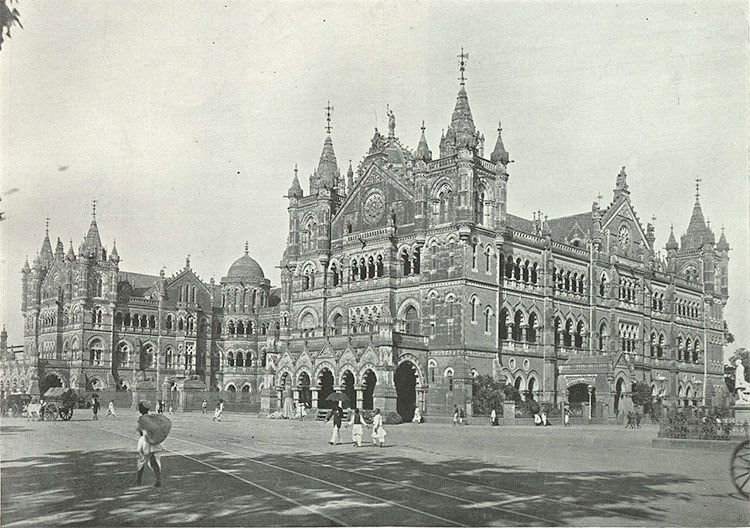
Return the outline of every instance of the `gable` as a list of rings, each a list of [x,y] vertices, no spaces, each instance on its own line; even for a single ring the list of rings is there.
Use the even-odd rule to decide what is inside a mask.
[[[385,227],[393,223],[393,215],[395,214],[397,223],[402,225],[414,222],[414,193],[385,168],[377,164],[372,164],[358,181],[354,188],[339,209],[332,221],[333,237]]]
[[[195,274],[192,270],[188,269],[183,271],[175,277],[168,281],[166,288],[166,295],[170,302],[192,302],[192,297],[185,296],[191,291],[195,286],[195,302],[204,307],[210,307],[210,293],[207,287]]]
[[[602,231],[609,229],[611,236],[617,238],[620,230],[623,226],[627,227],[630,234],[631,243],[649,245],[644,231],[631,204],[628,200],[623,200],[620,204],[614,207],[611,211],[607,211],[602,224]]]

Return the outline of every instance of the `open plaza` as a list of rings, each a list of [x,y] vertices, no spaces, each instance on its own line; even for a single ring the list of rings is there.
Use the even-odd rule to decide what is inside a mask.
[[[2,526],[75,526],[96,525],[129,526],[320,526],[343,525],[444,526],[554,526],[746,526],[749,520],[748,503],[736,494],[729,478],[729,452],[652,448],[658,426],[647,424],[635,431],[612,425],[532,427],[491,427],[483,421],[456,427],[446,423],[389,425],[385,448],[372,446],[368,429],[361,449],[350,444],[351,429],[342,428],[342,445],[329,446],[330,425],[320,421],[268,420],[245,414],[226,413],[222,422],[213,422],[211,413],[178,413],[171,417],[173,428],[163,447],[163,487],[155,488],[153,474],[145,473],[143,484],[136,486],[136,413],[129,408],[92,422],[90,411],[79,410],[70,421],[39,422],[20,418],[3,418],[1,431]]]

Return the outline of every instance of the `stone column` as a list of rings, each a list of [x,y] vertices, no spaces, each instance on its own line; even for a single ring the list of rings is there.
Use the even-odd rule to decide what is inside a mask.
[[[315,387],[310,387],[311,397],[311,408],[316,409],[318,408],[318,398],[319,388]]]
[[[300,391],[298,387],[297,387],[293,389],[293,399],[295,403],[298,403],[300,400]]]
[[[356,408],[361,409],[363,408],[364,391],[364,387],[355,387],[356,393]]]

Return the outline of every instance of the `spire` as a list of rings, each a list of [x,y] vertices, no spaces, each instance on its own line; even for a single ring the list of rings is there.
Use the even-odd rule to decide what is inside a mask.
[[[26,256],[24,264],[22,270],[21,270],[23,274],[26,274],[30,272],[31,270],[28,260],[28,256]]]
[[[96,201],[95,198],[92,202],[92,220],[88,231],[84,239],[81,249],[82,255],[90,257],[95,256],[98,258],[101,254],[103,248],[100,237],[96,220]]]
[[[668,251],[673,250],[677,250],[678,248],[679,247],[674,234],[673,225],[671,225],[670,228],[670,235],[667,243],[665,247]]]
[[[616,182],[616,186],[614,192],[613,202],[617,202],[621,198],[629,199],[629,193],[628,186],[626,180],[627,176],[625,170],[625,166],[623,166],[620,172],[617,177]]]
[[[349,166],[348,167],[346,181],[347,179],[347,187],[349,193],[350,191],[351,194],[354,184],[354,180],[352,162],[350,158],[349,162]]]
[[[119,255],[116,248],[116,240],[113,240],[113,246],[112,250],[110,254],[110,259],[112,262],[119,263],[120,259]]]
[[[76,258],[74,250],[72,244],[72,240],[70,240],[70,244],[66,255],[66,259],[69,261],[74,261]]]
[[[416,152],[416,158],[426,162],[432,161],[432,153],[429,148],[427,142],[425,134],[425,124],[423,119],[421,129],[421,136]]]
[[[41,263],[45,264],[53,259],[53,254],[50,240],[49,235],[49,227],[50,219],[48,216],[46,219],[45,235],[39,257]]]
[[[299,198],[303,197],[303,191],[300,185],[298,177],[298,169],[295,163],[294,172],[294,176],[292,184],[288,192],[288,196],[286,197],[293,198]]]
[[[702,210],[700,202],[700,186],[701,180],[696,178],[695,188],[696,188],[694,207],[691,216],[687,230],[682,237],[682,247],[693,249],[702,247],[705,242],[709,242],[712,237],[709,229],[706,223]]]
[[[450,125],[440,143],[440,155],[443,157],[454,155],[460,148],[467,148],[474,151],[476,150],[481,136],[476,130],[468,100],[468,98],[465,87],[465,63],[468,58],[468,54],[464,53],[462,48],[460,56],[460,85],[456,103],[452,116]]]
[[[58,258],[62,259],[64,256],[65,251],[63,243],[62,243],[60,238],[58,237],[57,239],[55,253],[55,258]]]
[[[509,162],[509,153],[505,148],[502,139],[501,133],[502,131],[501,122],[498,122],[498,136],[496,144],[490,158],[492,162],[501,164],[505,167]]]
[[[340,172],[338,168],[332,140],[329,134],[325,140],[318,166],[315,175],[315,179],[317,183],[317,188],[322,188],[333,189],[337,187],[340,179]]]
[[[716,247],[718,251],[728,251],[730,248],[725,236],[725,231],[723,226],[721,230],[721,235]]]

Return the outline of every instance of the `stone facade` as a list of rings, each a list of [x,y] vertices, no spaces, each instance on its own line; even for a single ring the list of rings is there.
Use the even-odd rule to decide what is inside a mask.
[[[618,175],[611,203],[594,202],[589,211],[561,218],[522,218],[507,213],[509,156],[499,132],[493,151],[485,156],[484,135],[476,130],[463,80],[451,121],[439,144],[440,156],[434,160],[423,131],[416,150],[409,150],[396,135],[395,115],[390,110],[387,135],[376,130],[365,158],[341,176],[329,127],[318,166],[309,179],[309,193],[303,192],[296,169],[289,193],[289,236],[281,262],[281,286],[274,289],[247,249],[218,284],[203,282],[187,265],[170,278],[121,271],[116,248],[108,255],[100,240],[95,217],[77,254],[58,241],[54,253],[47,233],[39,256],[22,270],[25,353],[37,363],[41,386],[56,382],[82,388],[180,386],[184,379],[200,380],[206,388],[246,392],[259,399],[263,410],[276,408],[287,395],[320,407],[333,389],[346,392],[357,406],[397,410],[408,419],[417,405],[428,415],[450,415],[455,405],[470,412],[473,376],[484,373],[509,382],[537,399],[559,405],[567,401],[574,407],[591,399],[597,416],[610,417],[627,406],[632,381],[647,381],[655,394],[690,404],[716,396],[723,384],[724,307],[728,297],[728,245],[723,233],[718,243],[703,216],[697,192],[692,219],[679,245],[671,233],[665,260],[655,251],[654,225],[643,226],[634,210],[624,168]]]

